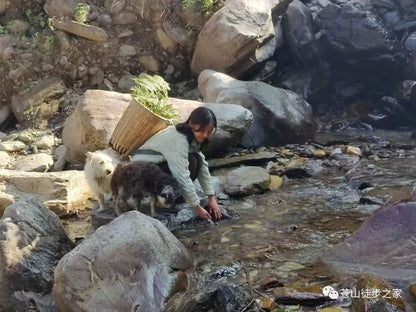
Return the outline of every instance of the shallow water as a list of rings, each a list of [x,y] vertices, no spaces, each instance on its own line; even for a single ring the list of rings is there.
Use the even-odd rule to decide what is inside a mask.
[[[175,233],[196,259],[196,275],[200,277],[207,276],[222,266],[234,266],[240,268],[236,277],[242,284],[247,283],[247,275],[242,273],[248,272],[250,283],[254,286],[274,277],[285,285],[316,285],[322,287],[329,285],[336,287],[345,284],[349,279],[332,271],[320,261],[323,254],[349,236],[381,206],[373,203],[360,204],[360,197],[369,196],[387,204],[397,201],[411,199],[416,185],[416,153],[415,149],[403,150],[395,150],[396,157],[374,161],[364,158],[353,168],[345,172],[335,167],[327,169],[324,175],[305,179],[290,180],[277,190],[247,197],[242,200],[231,200],[228,204],[237,210],[240,219],[232,222],[222,222],[212,225],[207,222],[191,226]],[[358,188],[363,181],[373,186],[361,192]],[[216,174],[224,174],[223,170]]]

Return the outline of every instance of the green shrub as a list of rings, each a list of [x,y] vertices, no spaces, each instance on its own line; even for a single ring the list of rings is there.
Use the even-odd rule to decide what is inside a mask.
[[[218,0],[183,0],[183,7],[186,8],[192,9],[196,11],[204,13],[202,14],[208,16],[209,16],[213,14],[217,10],[219,5]]]
[[[74,17],[76,21],[83,24],[87,23],[90,10],[90,6],[89,5],[80,3],[75,11]]]
[[[148,75],[143,77],[132,79],[134,80],[135,86],[131,88],[131,95],[133,99],[147,108],[154,113],[166,119],[171,123],[176,119],[177,119],[181,116],[177,112],[176,108],[171,105],[167,103],[168,97],[168,92],[170,89],[169,84],[161,77],[157,75],[152,76]]]

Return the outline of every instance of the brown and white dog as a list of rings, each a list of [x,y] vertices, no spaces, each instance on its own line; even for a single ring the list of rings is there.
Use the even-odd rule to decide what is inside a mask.
[[[156,165],[151,163],[131,161],[119,164],[116,168],[111,181],[111,189],[114,200],[116,213],[119,215],[126,211],[134,209],[139,210],[141,201],[145,196],[151,196],[151,216],[156,216],[155,207],[166,208],[173,208],[176,200],[180,194],[177,190],[176,183],[172,176],[166,173]]]

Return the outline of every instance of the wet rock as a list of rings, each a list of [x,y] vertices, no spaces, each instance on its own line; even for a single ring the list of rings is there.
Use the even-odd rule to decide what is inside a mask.
[[[274,152],[260,151],[260,152],[248,154],[248,155],[230,157],[217,159],[212,159],[208,160],[209,167],[213,169],[223,168],[224,167],[235,166],[241,164],[259,164],[266,161],[271,159],[275,159],[277,154]]]
[[[416,229],[412,221],[416,218],[416,202],[409,202],[407,203],[401,203],[386,207],[380,209],[351,236],[323,256],[323,260],[337,270],[352,273],[359,271],[377,275],[386,279],[402,283],[402,285],[410,284],[416,273],[414,269],[416,266],[416,245],[412,237],[416,235]]]
[[[281,177],[273,175],[270,175],[270,187],[269,185],[270,190],[276,190],[280,188],[283,184],[283,179]]]
[[[220,279],[224,277],[229,277],[234,276],[237,274],[238,266],[234,266],[230,267],[226,266],[221,266],[214,272],[210,274],[210,276],[211,278],[216,280]]]
[[[267,311],[271,311],[275,309],[277,307],[275,301],[274,302],[273,298],[267,297],[263,299],[261,306],[261,308]]]
[[[39,153],[37,154],[36,154],[25,156],[17,160],[14,166],[14,169],[20,171],[29,171],[44,172],[48,171],[51,166],[52,168],[52,166],[54,162],[52,156],[48,154],[44,153]]]
[[[228,312],[241,311],[245,307],[244,303],[250,300],[240,287],[233,283],[223,283],[219,282],[212,284],[205,284],[198,288],[198,290],[193,292],[195,294],[182,297],[179,303],[169,304],[169,301],[165,307],[166,312],[179,312],[198,311],[202,312],[215,311],[221,311]]]
[[[363,298],[362,296],[359,298],[353,298],[351,308],[351,312],[399,312],[405,310],[405,304],[399,293],[399,297],[395,297],[394,288],[387,282],[381,278],[373,275],[366,274],[360,277],[357,284],[356,289],[361,290],[367,290],[376,289],[380,290],[380,294],[374,298]]]
[[[23,142],[19,141],[6,141],[1,143],[0,144],[0,151],[9,152],[15,152],[24,150],[28,147]]]
[[[312,113],[311,106],[300,96],[290,91],[273,87],[263,82],[241,81],[221,73],[210,70],[204,70],[200,75],[198,79],[198,87],[204,97],[204,102],[227,103],[232,103],[240,105],[248,109],[253,113],[254,121],[247,134],[252,138],[250,142],[256,146],[277,146],[283,144],[289,143],[303,142],[309,138],[313,137],[315,132],[315,122],[312,117]]]
[[[87,184],[83,171],[78,171],[72,170],[52,173],[28,172],[0,169],[0,182],[6,183],[6,192],[13,195],[17,201],[28,197],[34,198],[45,205],[59,216],[64,216],[77,211],[81,209],[85,209],[85,202],[92,194]]]
[[[416,298],[416,282],[413,282],[409,287],[409,291],[411,295],[415,298]]]
[[[53,19],[52,24],[56,28],[70,33],[90,40],[97,41],[107,41],[108,36],[105,30],[96,26],[89,25],[83,24],[70,20],[65,20]]]
[[[59,99],[65,92],[66,88],[62,80],[55,78],[51,78],[39,82],[28,90],[21,94],[13,96],[11,106],[11,108],[19,123],[26,127],[46,128],[48,125],[48,120],[58,111],[60,103]]]
[[[350,155],[362,157],[362,152],[360,148],[353,146],[347,146],[346,151],[347,154]]]
[[[409,51],[416,51],[416,32],[414,32],[409,35],[404,43],[404,47]]]
[[[0,252],[2,256],[0,259],[0,308],[4,311],[15,311],[18,307],[18,301],[14,296],[14,292],[23,290],[38,293],[49,293],[52,289],[54,269],[60,258],[72,248],[72,244],[67,236],[59,218],[45,207],[34,200],[29,200],[25,201],[21,201],[7,208],[0,222],[0,238],[1,236]]]
[[[234,170],[227,175],[224,185],[224,189],[227,194],[232,195],[249,195],[255,193],[259,193],[263,192],[269,188],[270,184],[270,177],[266,169],[258,167],[246,166]]]
[[[322,294],[322,290],[319,294],[319,291],[315,292],[311,292],[299,290],[295,288],[287,287],[279,287],[273,289],[273,294],[274,298],[277,303],[288,304],[298,304],[308,306],[315,306],[324,303],[330,299],[326,297]]]
[[[72,251],[65,255],[56,267],[53,290],[53,296],[58,306],[61,311],[78,311],[104,310],[109,306],[116,311],[131,311],[139,307],[145,311],[160,311],[164,302],[167,298],[187,289],[187,274],[183,271],[193,269],[193,260],[185,248],[159,221],[135,211],[131,211],[122,215],[109,224],[101,227],[88,237]]]
[[[330,307],[317,310],[317,312],[344,312],[345,310],[341,307],[336,306],[334,307]]]

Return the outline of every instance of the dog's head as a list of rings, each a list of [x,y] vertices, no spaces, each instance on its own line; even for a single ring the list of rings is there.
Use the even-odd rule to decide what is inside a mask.
[[[176,200],[179,196],[180,195],[176,189],[173,185],[168,184],[168,185],[163,186],[162,190],[159,195],[158,193],[157,197],[156,205],[161,208],[167,208],[169,209],[174,208]]]
[[[103,178],[113,173],[115,169],[115,165],[113,159],[108,155],[99,151],[97,151],[93,153],[91,152],[87,152],[86,155],[87,159],[86,160],[91,167],[94,173],[94,176],[98,178]]]

